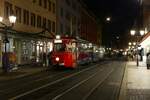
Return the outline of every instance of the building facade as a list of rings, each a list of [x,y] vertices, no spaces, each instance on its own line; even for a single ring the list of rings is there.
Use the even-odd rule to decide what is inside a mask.
[[[145,31],[145,34],[142,39],[140,43],[140,44],[143,49],[143,52],[144,56],[143,54],[144,62],[146,62],[146,56],[149,51],[150,53],[150,41],[149,43],[150,39],[150,4],[149,0],[143,0],[142,4],[144,5],[142,5],[143,9],[142,7],[143,13],[142,11],[143,17],[143,27]]]
[[[80,13],[80,7],[79,9],[80,3],[79,4],[78,0],[57,0],[57,34],[64,35],[73,36],[77,36],[79,32],[78,33],[79,29]]]
[[[52,40],[56,34],[59,34],[63,36],[65,35],[69,36],[78,37],[89,42],[90,43],[101,46],[100,45],[101,36],[100,38],[101,31],[100,28],[96,27],[98,26],[97,22],[95,18],[84,5],[84,3],[80,0],[0,0],[0,17],[4,17],[2,23],[6,24],[7,26],[11,25],[8,19],[9,16],[13,14],[17,17],[16,22],[11,29],[6,31],[6,30],[2,28],[3,26],[4,25],[0,24],[0,66],[2,66],[3,59],[3,53],[8,52],[6,53],[15,54],[16,60],[17,65],[28,64],[35,62],[42,62],[43,58],[43,54],[52,51],[52,49],[53,45]],[[3,43],[6,38],[6,34],[7,32],[8,43]]]
[[[96,45],[100,45],[100,35],[98,31],[98,25],[94,17],[91,16],[87,11],[83,10],[81,12],[81,29],[79,35],[80,37],[86,40],[91,42],[92,43]]]
[[[0,0],[0,16],[3,17],[3,23],[9,26],[10,26],[10,24],[8,18],[11,14],[13,14],[17,17],[16,22],[12,28],[12,30],[15,30],[15,34],[14,32],[8,32],[7,35],[9,43],[6,44],[3,42],[5,38],[5,30],[0,29],[0,65],[2,65],[2,60],[3,52],[14,53],[16,57],[16,63],[20,65],[24,64],[28,64],[34,62],[32,61],[39,62],[43,59],[42,53],[43,55],[44,51],[46,53],[50,52],[52,49],[52,42],[51,37],[52,39],[56,32],[56,0]],[[5,51],[4,47],[5,48],[6,46],[7,50]],[[2,27],[4,26],[0,24],[1,28]]]
[[[146,33],[150,32],[150,4],[149,0],[144,0],[143,3],[143,26],[146,32]]]
[[[98,24],[94,16],[93,15],[85,5],[82,1],[83,0],[57,0],[57,34],[64,35],[66,35],[78,37],[82,39],[90,42],[97,45],[100,45],[101,41],[101,31],[100,27],[98,30]]]

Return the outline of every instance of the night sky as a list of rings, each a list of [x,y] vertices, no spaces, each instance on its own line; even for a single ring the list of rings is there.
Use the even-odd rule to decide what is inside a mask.
[[[84,0],[84,1],[87,5],[90,10],[97,16],[98,21],[102,23],[103,27],[102,29],[102,33],[103,37],[102,36],[103,45],[104,45],[108,47],[118,48],[122,48],[127,44],[130,30],[131,29],[136,17],[138,13],[138,0]],[[110,22],[106,22],[106,17],[107,17],[110,16],[112,20]],[[119,39],[117,38],[118,36],[119,38]]]

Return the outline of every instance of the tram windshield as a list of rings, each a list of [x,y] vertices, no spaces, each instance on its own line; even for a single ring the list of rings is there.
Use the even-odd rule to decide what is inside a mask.
[[[62,44],[64,43],[55,43],[54,46],[54,51],[57,52],[65,52],[63,51],[71,52],[75,52],[76,48],[76,44],[74,43]]]
[[[65,44],[61,43],[55,43],[54,46],[54,51],[59,52],[64,52],[66,48]]]

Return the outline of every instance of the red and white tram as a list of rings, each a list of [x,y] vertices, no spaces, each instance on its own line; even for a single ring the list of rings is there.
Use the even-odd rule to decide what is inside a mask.
[[[52,65],[55,66],[55,65],[59,66],[63,66],[67,68],[76,68],[78,64],[83,64],[91,62],[92,58],[90,57],[92,57],[90,51],[91,50],[87,50],[87,45],[80,41],[75,38],[71,37],[61,37],[60,39],[60,36],[56,36],[56,39],[54,39],[54,45],[51,57]]]

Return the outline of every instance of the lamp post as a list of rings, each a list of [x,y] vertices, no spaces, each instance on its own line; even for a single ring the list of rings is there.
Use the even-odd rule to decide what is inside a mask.
[[[139,66],[138,54],[138,50],[139,42],[138,40],[139,36],[143,36],[145,32],[142,30],[141,30],[137,32],[135,30],[131,30],[130,33],[132,36],[136,36],[136,43],[133,44],[136,45],[136,58],[137,66]]]
[[[132,61],[134,59],[133,55],[134,57],[134,53],[136,48],[136,42],[129,42],[128,45],[128,49],[130,52],[130,57]]]
[[[137,66],[139,66],[138,54],[138,50],[139,42],[138,44],[139,40],[138,42],[138,37],[144,35],[145,31],[141,30],[140,30],[142,26],[142,17],[143,13],[142,15],[143,5],[143,0],[138,0],[138,10],[137,8],[138,12],[139,10],[136,24],[137,26],[135,27],[139,28],[136,30],[138,31],[132,30],[130,32],[133,37],[135,34],[136,38],[136,44],[134,43],[136,46],[136,57],[137,55],[136,59],[137,57]]]
[[[5,45],[4,44],[5,48],[4,46],[5,50],[4,48],[3,61],[3,68],[4,72],[8,72],[9,70],[9,60],[7,52],[7,43],[9,43],[8,37],[7,34],[7,30],[12,28],[13,27],[15,22],[16,22],[16,16],[12,15],[10,16],[9,17],[9,21],[11,25],[7,25],[4,23],[3,22],[3,17],[0,17],[0,24],[3,26],[0,28],[4,29],[4,35],[5,33],[4,40],[3,41]]]

